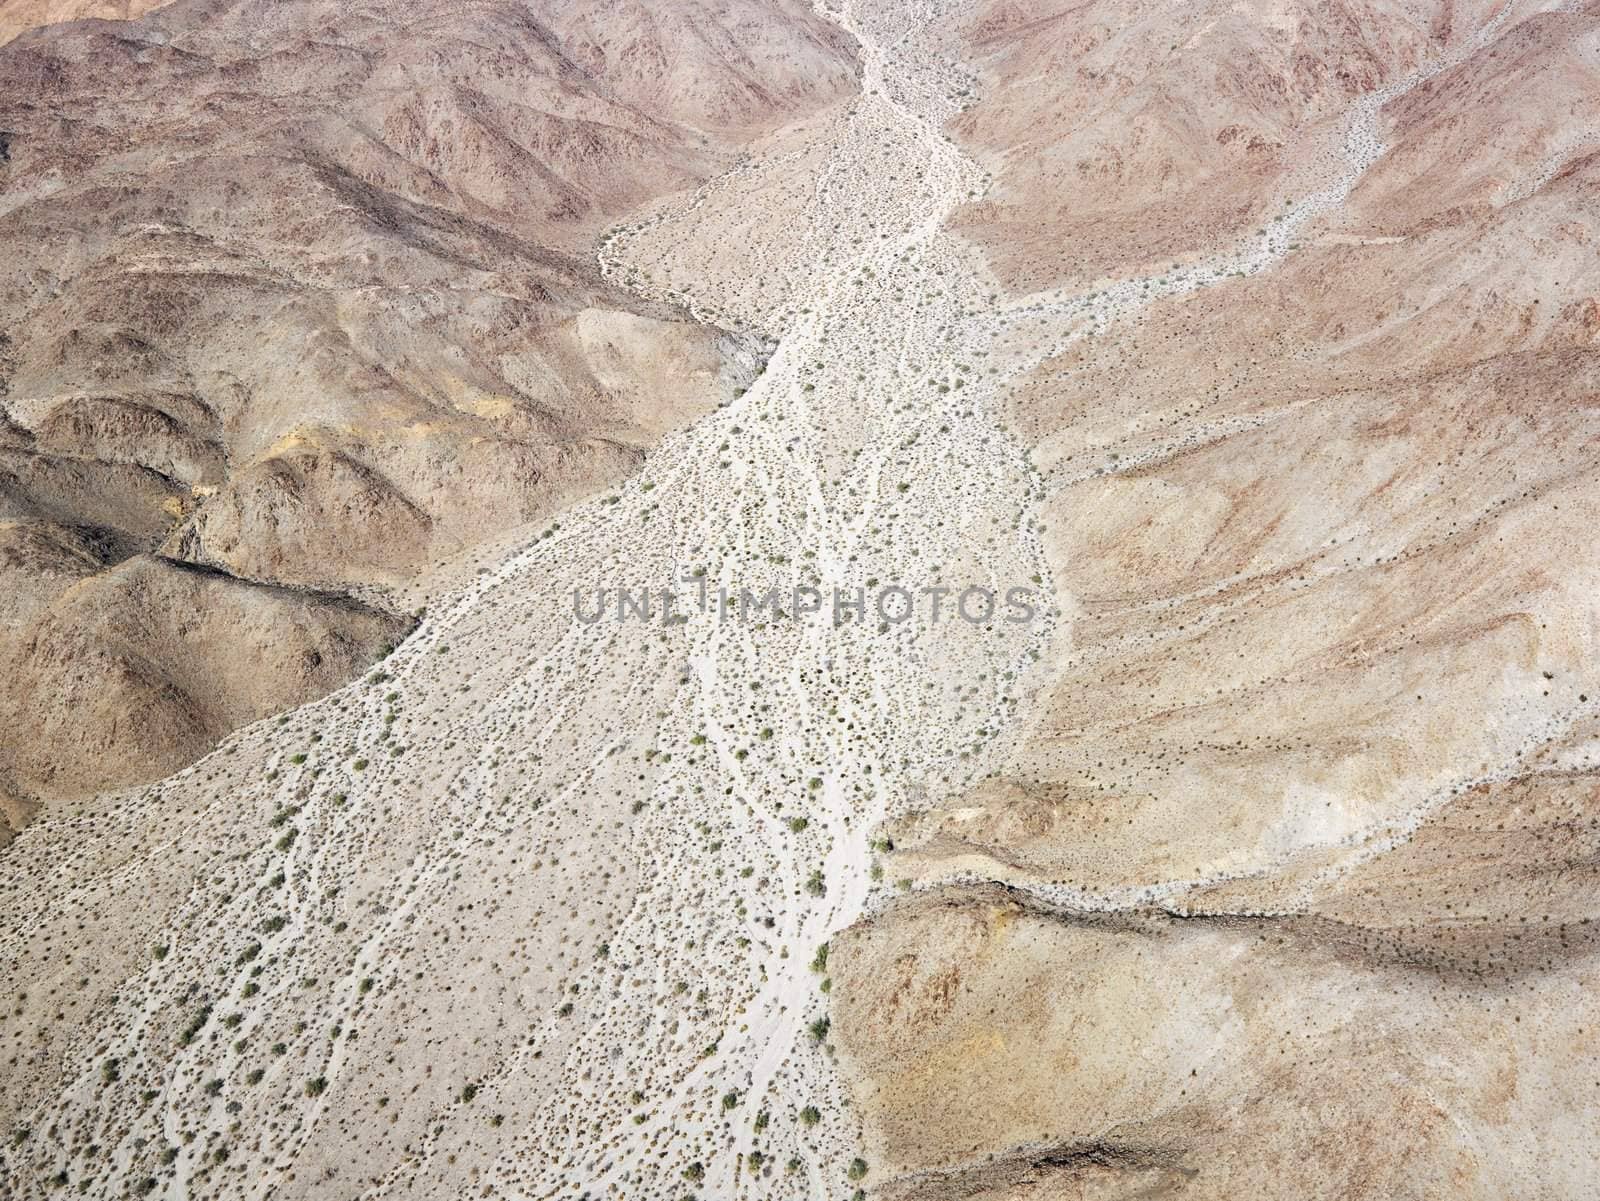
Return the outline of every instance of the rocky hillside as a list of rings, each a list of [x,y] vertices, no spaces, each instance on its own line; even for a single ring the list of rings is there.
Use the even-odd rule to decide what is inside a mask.
[[[1146,301],[1129,323],[1082,322],[1011,394],[1006,421],[1028,440],[1047,492],[1041,515],[1057,593],[1075,621],[1048,657],[1055,667],[990,780],[894,824],[888,872],[928,888],[855,929],[836,950],[839,1027],[900,1196],[1551,1197],[1587,1195],[1597,1051],[1594,1010],[1577,1000],[1594,982],[1595,840],[1600,827],[1600,568],[1592,552],[1600,492],[1600,280],[1591,265],[1600,237],[1600,12],[1515,9],[1474,46],[1451,16],[1409,24],[1405,52],[1377,53],[1374,21],[1345,22],[1337,56],[1319,52],[1331,7],[1290,11],[1305,119],[1420,63],[1375,115],[1384,152],[1339,205],[1297,224],[1280,259],[1188,288],[1170,262],[1183,228],[1154,218],[1171,204],[1249,237],[1299,177],[1293,104],[1273,100],[1258,163],[1246,170],[1237,138],[1188,140],[1195,159],[1140,175],[1087,170],[1060,211],[1042,194],[1039,159],[1000,167],[997,206],[960,219],[1006,277],[1084,278],[1130,264]],[[1234,106],[1240,74],[1218,57],[1227,21],[1261,21],[1239,8],[1202,32],[1172,28],[1188,111]],[[1123,130],[1124,85],[1087,94],[1029,93],[1029,104],[1076,103]],[[1014,66],[1036,28],[1007,26],[995,10],[975,29]],[[995,139],[1006,83],[955,124],[965,137]]]
[[[125,20],[136,18],[167,0],[0,0],[0,45],[35,27],[84,19]]]
[[[1277,217],[1284,202],[1316,175],[1316,164],[1342,135],[1336,126],[1350,104],[1474,35],[1494,6],[1403,0],[1212,0],[1178,7],[1121,0],[1072,4],[1045,0],[990,0],[965,6],[950,48],[973,65],[975,80],[952,130],[996,175],[995,187],[955,222],[988,251],[1002,277],[1026,291],[1065,281],[1079,287],[1192,258],[1220,238],[1237,238]]]
[[[593,263],[597,236],[628,213],[724,168],[763,130],[847,97],[856,85],[849,41],[800,4],[648,5],[217,3],[176,3],[140,21],[49,26],[0,50],[0,507],[9,605],[0,633],[22,697],[58,696],[46,655],[100,663],[92,606],[68,584],[110,589],[136,616],[155,652],[123,666],[148,713],[117,723],[114,703],[75,712],[74,727],[102,757],[98,785],[155,777],[189,760],[233,720],[306,699],[370,658],[397,635],[365,620],[339,633],[348,649],[309,674],[291,669],[311,631],[268,590],[255,605],[261,674],[217,675],[218,705],[202,701],[162,666],[184,655],[212,655],[162,589],[121,589],[114,573],[138,553],[223,573],[239,585],[359,593],[372,602],[479,542],[626,475],[662,433],[728,399],[756,367],[762,347],[605,283]],[[0,789],[8,813],[72,791],[87,778],[45,765],[83,744],[53,742],[54,724],[0,735]],[[338,604],[317,619],[338,628],[357,610]]]

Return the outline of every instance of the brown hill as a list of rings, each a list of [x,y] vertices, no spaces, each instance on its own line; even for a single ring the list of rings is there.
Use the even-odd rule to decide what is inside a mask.
[[[837,950],[836,1023],[894,1196],[1558,1197],[1586,1191],[1570,1142],[1592,1134],[1593,1014],[1576,1001],[1593,984],[1596,775],[1596,417],[1600,412],[1600,284],[1593,271],[1600,158],[1587,138],[1600,114],[1594,53],[1600,30],[1591,8],[1512,20],[1485,47],[1380,110],[1385,151],[1341,208],[1309,226],[1296,250],[1264,270],[1150,304],[1136,320],[1061,346],[1012,395],[1009,418],[1043,471],[1045,544],[1072,627],[1052,653],[1035,711],[994,779],[896,826],[891,872],[931,888],[857,927]],[[1220,235],[1186,258],[1218,253],[1233,234],[1228,204],[1250,221],[1294,164],[1274,158],[1283,135],[1267,137],[1260,171],[1242,170],[1224,144],[1146,176],[1090,172],[1070,211],[1050,200],[1047,165],[1002,168],[1000,209],[964,224],[1007,278],[1076,278],[1174,253],[1188,227],[1152,219],[1177,203]],[[1296,95],[1313,107],[1375,83],[1414,53],[1367,55],[1380,22],[1365,21]],[[1236,75],[1192,56],[1227,25],[1214,15],[1206,33],[1184,43],[1188,111],[1236,105]],[[1108,82],[1082,105],[1138,130],[1123,98],[1149,86]],[[1415,49],[1441,55],[1456,36],[1436,27]],[[998,118],[981,105],[963,126],[972,138]],[[1354,55],[1374,66],[1360,78],[1337,66]],[[944,883],[954,874],[996,882],[978,889]],[[1017,45],[1030,26],[988,33]],[[1128,139],[1161,156],[1163,141]]]
[[[1186,258],[1215,237],[1236,237],[1268,220],[1294,186],[1296,166],[1348,104],[1471,34],[1483,5],[1449,6],[1390,0],[1252,0],[1245,4],[1215,0],[1179,6],[1140,3],[991,1],[972,5],[957,42],[980,72],[974,98],[952,130],[994,173],[997,185],[955,223],[989,251],[1001,276],[1024,291],[1067,281],[1078,287]]]
[[[8,742],[2,763],[9,777],[36,781],[46,795],[89,793],[132,778],[155,778],[199,756],[230,730],[336,686],[404,637],[410,624],[341,596],[264,586],[166,559],[140,555],[86,577],[57,596],[46,611],[12,635],[0,672],[29,684],[26,690],[8,689],[0,704],[0,722],[28,735]]]
[[[46,548],[7,561],[35,618],[79,545],[92,544],[103,567],[141,550],[224,570],[245,582],[341,589],[397,585],[480,541],[627,474],[662,433],[727,398],[756,362],[760,348],[604,283],[591,258],[595,238],[618,217],[725,166],[748,138],[852,92],[855,74],[846,39],[801,4],[674,7],[501,3],[350,6],[309,0],[270,6],[200,0],[126,23],[88,22],[40,29],[0,49],[0,329],[0,516],[17,527],[10,540]],[[159,742],[117,760],[130,780],[170,770],[198,749],[179,707],[141,727]],[[43,772],[51,747],[9,756],[0,784],[17,798],[56,795],[70,775]],[[146,612],[150,638],[180,639],[170,609]],[[235,697],[212,715],[254,712],[259,698]],[[26,690],[47,688],[12,647]],[[321,688],[340,678],[331,667],[301,680]],[[56,646],[77,623],[59,614]],[[311,695],[277,688],[282,704]]]

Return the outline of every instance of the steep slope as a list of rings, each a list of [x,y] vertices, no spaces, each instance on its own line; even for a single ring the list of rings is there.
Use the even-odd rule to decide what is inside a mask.
[[[977,74],[953,131],[996,177],[990,192],[955,221],[989,252],[1002,279],[1025,291],[1065,282],[1078,288],[1187,260],[1218,238],[1237,238],[1268,223],[1315,178],[1317,162],[1334,151],[1334,122],[1354,100],[1396,79],[1472,34],[1498,5],[1413,3],[1408,0],[1214,0],[1192,5],[988,0],[966,6],[952,50],[973,62]]]
[[[863,1081],[869,1142],[904,1196],[1565,1197],[1591,1191],[1596,1069],[1594,835],[1600,829],[1596,462],[1600,433],[1600,278],[1595,274],[1600,18],[1591,11],[1540,12],[1530,4],[1456,51],[1446,38],[1375,114],[1383,150],[1340,205],[1305,218],[1265,260],[1198,245],[1194,274],[1161,269],[1111,290],[1131,319],[1111,320],[1050,293],[1001,352],[1038,363],[1009,398],[1006,421],[1028,439],[1045,484],[1045,548],[1071,630],[1047,654],[1052,676],[983,783],[891,824],[889,873],[928,890],[858,926],[833,949],[841,1052]],[[1488,101],[1536,82],[1538,100],[1517,111]]]
[[[108,565],[138,550],[223,570],[244,581],[385,595],[479,543],[626,476],[661,434],[727,400],[757,366],[762,347],[606,284],[593,267],[593,242],[612,220],[725,166],[748,138],[854,90],[849,46],[835,29],[795,4],[626,8],[514,3],[355,6],[303,0],[286,4],[183,2],[128,24],[87,23],[42,29],[0,50],[0,261],[0,507],[4,519],[94,540]],[[65,748],[40,746],[0,767],[0,791],[41,800],[61,795],[61,774],[26,768]],[[202,744],[174,736],[119,760],[127,781],[170,771]],[[14,554],[8,562],[32,608],[44,603],[55,569]],[[170,612],[147,613],[151,637],[182,644]],[[11,656],[25,688],[49,692],[24,654]],[[145,730],[182,729],[179,709]]]
[[[64,591],[48,611],[17,633],[0,668],[10,680],[29,680],[28,691],[9,689],[0,704],[0,722],[30,731],[0,762],[11,777],[38,779],[52,792],[80,795],[118,784],[129,776],[160,776],[201,755],[228,731],[330,689],[405,637],[411,624],[341,597],[252,585],[228,576],[160,558],[137,555]]]

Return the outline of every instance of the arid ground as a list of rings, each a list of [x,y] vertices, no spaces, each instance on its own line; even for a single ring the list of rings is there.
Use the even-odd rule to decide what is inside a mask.
[[[1567,1201],[1600,1197],[1600,178],[1600,0],[1194,0],[282,0],[0,1],[0,1198],[1062,1201]]]

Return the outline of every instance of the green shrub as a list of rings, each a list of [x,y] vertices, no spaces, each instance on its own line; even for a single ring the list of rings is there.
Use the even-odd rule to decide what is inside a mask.
[[[201,1007],[192,1018],[182,1033],[180,1042],[185,1046],[189,1045],[208,1021],[212,1012],[212,1008],[209,1004]]]

